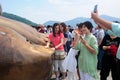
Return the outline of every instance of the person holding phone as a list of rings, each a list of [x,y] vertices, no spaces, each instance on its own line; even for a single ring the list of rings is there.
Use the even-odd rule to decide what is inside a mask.
[[[120,24],[118,23],[108,21],[103,19],[99,17],[98,12],[97,10],[96,13],[92,12],[91,14],[91,18],[96,22],[94,23],[101,25],[102,28],[105,29],[110,30],[118,37],[120,37]],[[120,46],[119,46],[116,57],[117,59],[117,80],[120,80],[120,75],[119,77],[120,73]]]
[[[84,22],[81,29],[84,34],[85,34],[84,38],[80,37],[81,36],[77,31],[73,31],[75,32],[75,38],[74,42],[75,46],[74,47],[75,49],[80,50],[80,56],[78,58],[78,68],[80,72],[80,74],[81,80],[99,80],[97,70],[97,61],[98,47],[97,40],[95,36],[91,33],[93,27],[91,23],[92,22],[87,21],[85,22]]]

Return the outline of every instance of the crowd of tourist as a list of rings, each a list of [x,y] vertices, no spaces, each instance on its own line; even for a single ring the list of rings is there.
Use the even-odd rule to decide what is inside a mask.
[[[39,32],[46,33],[48,34],[49,42],[53,46],[48,46],[55,49],[55,57],[60,57],[53,60],[53,64],[54,68],[53,69],[55,73],[55,76],[56,80],[68,80],[66,79],[73,80],[77,80],[77,78],[75,78],[75,71],[77,71],[79,80],[107,80],[107,78],[109,75],[109,74],[111,70],[111,74],[112,80],[120,80],[119,73],[120,75],[120,50],[119,46],[120,42],[120,34],[119,36],[120,30],[120,24],[118,23],[107,21],[99,17],[98,12],[94,13],[93,11],[91,14],[91,18],[94,20],[97,25],[96,27],[93,27],[92,23],[90,21],[86,21],[82,23],[77,24],[74,29],[71,29],[70,24],[69,26],[64,23],[65,22],[59,23],[54,23],[53,26],[48,25],[47,27],[44,27],[44,25],[40,25],[40,27],[38,30]],[[98,70],[100,70],[100,74],[99,73],[98,75]],[[76,66],[75,69],[72,67]],[[74,57],[78,56],[77,57],[77,58]],[[100,79],[99,76],[99,74],[100,75]]]

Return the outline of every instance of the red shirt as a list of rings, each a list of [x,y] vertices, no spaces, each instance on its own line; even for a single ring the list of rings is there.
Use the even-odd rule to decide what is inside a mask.
[[[54,47],[61,43],[61,39],[65,37],[64,36],[63,33],[60,33],[60,35],[58,34],[57,33],[55,37],[54,38],[53,33],[50,33],[49,38],[51,43],[52,42],[54,46]],[[64,46],[62,45],[55,50],[64,50]]]

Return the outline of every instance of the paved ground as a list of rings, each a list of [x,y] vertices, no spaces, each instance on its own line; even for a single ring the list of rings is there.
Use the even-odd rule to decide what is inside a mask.
[[[112,80],[111,75],[111,73],[107,79],[108,80]],[[55,76],[54,73],[51,79],[51,80],[55,80]],[[101,71],[98,71],[98,75],[99,73]],[[76,76],[77,77],[77,73]],[[67,78],[66,80],[68,80]],[[79,79],[77,79],[77,80],[78,80]]]

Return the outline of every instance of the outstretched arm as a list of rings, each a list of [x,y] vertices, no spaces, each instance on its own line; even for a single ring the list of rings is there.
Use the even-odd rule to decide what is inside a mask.
[[[110,29],[111,31],[112,23],[113,22],[108,21],[103,19],[98,16],[98,10],[96,13],[92,12],[91,15],[92,19],[94,20],[96,24],[100,25],[103,29]]]

